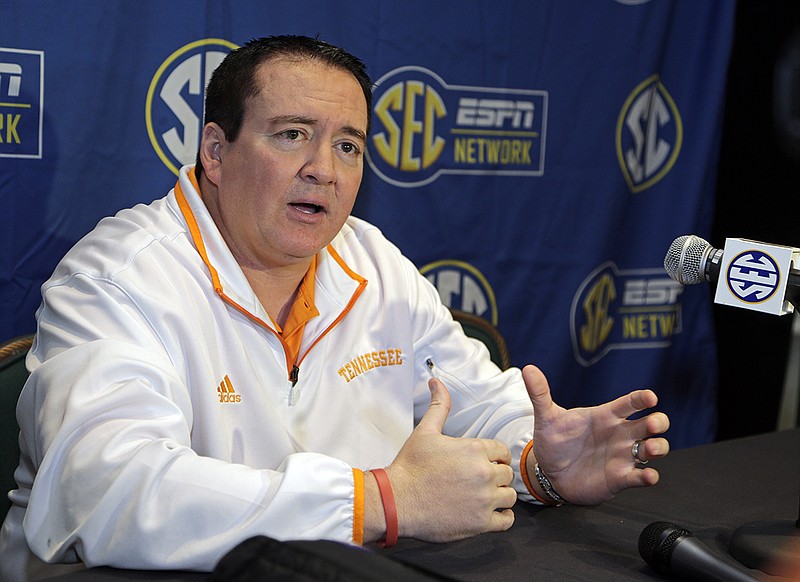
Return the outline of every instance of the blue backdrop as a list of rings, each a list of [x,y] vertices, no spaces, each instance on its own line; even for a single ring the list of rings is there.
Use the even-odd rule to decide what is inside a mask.
[[[140,2],[6,0],[0,8],[0,195],[3,209],[0,248],[0,338],[32,332],[40,287],[62,254],[103,216],[162,196],[174,185],[176,168],[194,160],[202,117],[202,91],[211,71],[230,49],[256,36],[289,33],[317,35],[362,57],[377,85],[364,181],[354,213],[379,225],[436,285],[446,304],[479,314],[496,324],[507,338],[514,364],[537,363],[549,376],[556,401],[566,406],[595,404],[641,386],[655,388],[673,421],[669,434],[675,448],[710,441],[715,432],[715,350],[708,289],[676,287],[660,267],[669,242],[682,233],[708,234],[711,225],[726,73],[733,34],[734,1],[626,0],[530,0],[442,3],[419,0],[338,4],[324,1],[144,1]]]

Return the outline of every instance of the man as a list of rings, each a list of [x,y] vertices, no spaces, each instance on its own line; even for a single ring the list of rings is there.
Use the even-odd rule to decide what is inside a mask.
[[[361,180],[371,104],[370,82],[360,61],[340,49],[307,37],[273,37],[254,41],[227,56],[208,86],[206,116],[196,168],[184,167],[175,188],[164,198],[105,219],[67,254],[43,289],[37,337],[28,362],[32,373],[19,402],[22,450],[17,489],[0,541],[3,563],[30,571],[40,560],[123,567],[208,570],[238,542],[260,533],[279,538],[324,538],[359,544],[403,536],[444,542],[511,527],[515,499],[596,504],[629,487],[655,484],[659,474],[644,463],[667,453],[667,417],[657,412],[633,421],[626,417],[657,404],[652,391],[637,391],[600,407],[567,411],[553,404],[544,375],[533,366],[500,373],[483,346],[466,338],[425,278],[373,226],[350,216]]]

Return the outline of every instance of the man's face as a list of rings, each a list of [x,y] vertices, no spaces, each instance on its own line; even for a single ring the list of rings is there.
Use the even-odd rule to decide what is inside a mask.
[[[327,245],[339,231],[353,207],[362,176],[368,114],[364,95],[360,85],[350,73],[314,61],[277,58],[262,64],[255,78],[263,89],[247,101],[240,133],[234,142],[220,141],[219,157],[221,161],[209,178],[218,188],[215,219],[235,257],[243,266],[255,269],[268,269],[305,261]]]

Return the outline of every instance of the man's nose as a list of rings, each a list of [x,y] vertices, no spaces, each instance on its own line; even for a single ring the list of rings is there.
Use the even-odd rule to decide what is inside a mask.
[[[336,179],[335,160],[335,152],[332,146],[325,144],[320,144],[309,147],[309,156],[302,170],[303,177],[321,184],[335,183]]]

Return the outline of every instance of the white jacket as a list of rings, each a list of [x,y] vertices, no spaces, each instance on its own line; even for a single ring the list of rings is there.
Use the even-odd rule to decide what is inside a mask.
[[[165,198],[107,217],[66,255],[42,289],[37,337],[27,363],[32,372],[18,405],[22,452],[12,507],[0,537],[0,563],[18,563],[25,540],[35,555],[48,562],[77,561],[128,568],[209,570],[238,542],[261,533],[280,539],[323,538],[353,542],[355,512],[364,510],[354,488],[359,471],[389,465],[429,404],[429,359],[451,392],[452,408],[444,432],[456,436],[498,438],[510,445],[517,469],[521,451],[532,436],[532,407],[517,368],[501,374],[482,345],[465,337],[430,284],[374,226],[352,217],[317,259],[315,302],[320,314],[306,324],[300,352],[298,381],[293,386],[283,344],[189,179],[185,167],[176,186]],[[525,497],[526,490],[518,474],[514,486]]]

